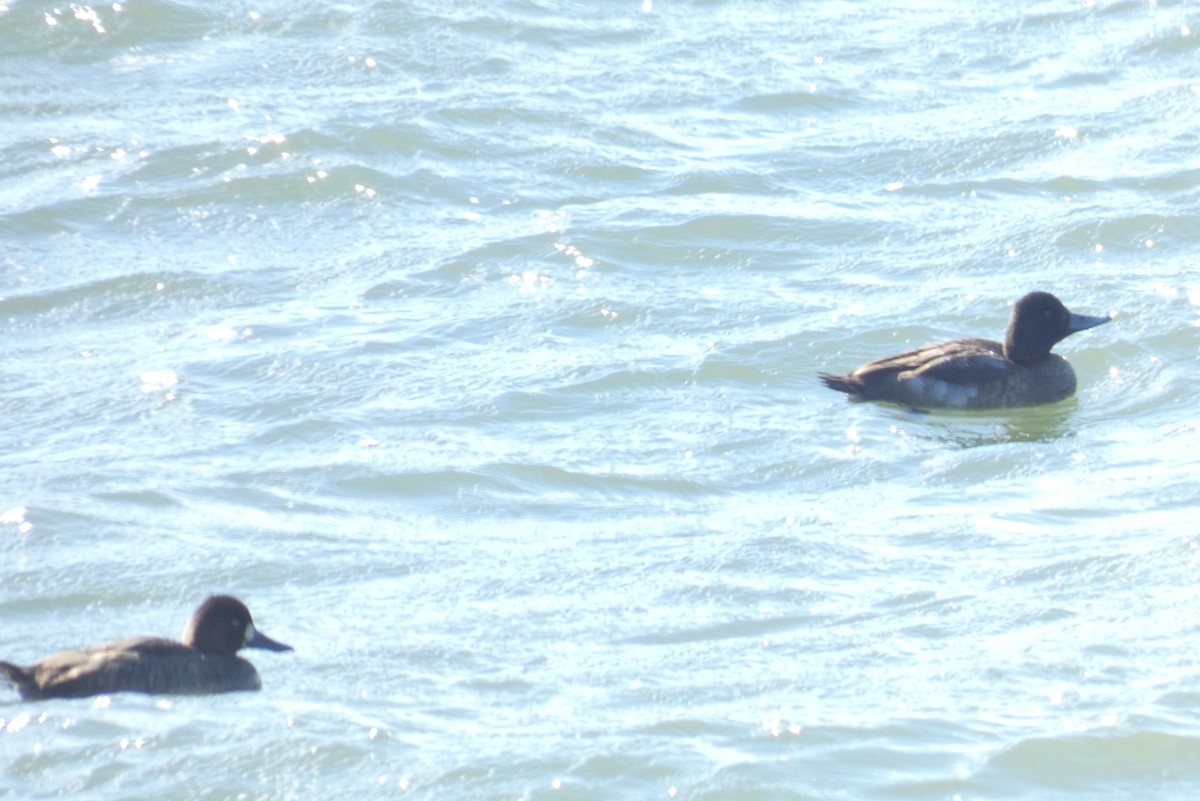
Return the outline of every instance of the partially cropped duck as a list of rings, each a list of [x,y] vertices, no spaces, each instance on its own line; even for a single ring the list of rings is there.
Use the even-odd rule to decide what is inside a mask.
[[[257,630],[246,606],[233,596],[220,595],[207,598],[195,611],[184,631],[182,642],[152,637],[123,639],[88,648],[51,655],[26,668],[0,661],[0,672],[26,701],[53,698],[78,698],[121,692],[134,692],[154,694],[200,694],[260,690],[262,681],[253,665],[235,654],[242,647],[259,648],[275,651],[292,651],[291,647],[271,639]]]
[[[1071,313],[1053,294],[1031,291],[1014,305],[1003,343],[979,338],[966,338],[926,346],[865,364],[846,375],[819,374],[826,387],[846,393],[851,399],[889,402],[917,408],[989,409],[1032,406],[1057,402],[1075,394],[1077,377],[1066,359],[1050,352],[1054,345],[1069,335],[1110,321],[1110,316],[1091,316]]]

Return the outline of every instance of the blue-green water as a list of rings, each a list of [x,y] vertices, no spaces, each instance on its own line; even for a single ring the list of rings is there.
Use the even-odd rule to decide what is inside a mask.
[[[234,592],[293,654],[252,653],[265,687],[256,695],[19,703],[10,691],[0,700],[0,794],[20,798],[827,799],[1193,799],[1200,788],[1199,427],[1193,388],[1200,380],[1200,16],[1181,2],[1046,2],[1030,5],[687,2],[291,3],[149,2],[61,6],[0,1],[0,658],[27,664],[53,651],[139,633],[175,636],[204,594]],[[998,414],[925,414],[845,401],[815,375],[944,337],[1001,334],[1012,302],[1031,288],[1056,292],[1073,310],[1116,318],[1058,346],[1079,374],[1078,398],[1052,407]]]

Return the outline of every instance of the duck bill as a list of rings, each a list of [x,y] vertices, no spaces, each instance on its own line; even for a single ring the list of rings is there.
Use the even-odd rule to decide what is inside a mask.
[[[1068,328],[1068,335],[1106,323],[1111,320],[1111,316],[1094,316],[1071,313]]]
[[[253,635],[247,640],[244,647],[253,648],[257,648],[274,651],[293,651],[294,649],[290,646],[274,640],[266,636],[256,629],[254,629]]]

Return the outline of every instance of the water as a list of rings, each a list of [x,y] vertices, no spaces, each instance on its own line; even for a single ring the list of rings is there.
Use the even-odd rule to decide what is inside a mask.
[[[1200,285],[1194,248],[1200,221],[1200,20],[1185,3],[1043,2],[1028,6],[697,3],[209,3],[136,1],[118,5],[0,3],[0,348],[1,658],[28,663],[52,651],[134,634],[175,635],[205,593],[234,592],[294,654],[253,653],[265,690],[251,696],[0,703],[0,794],[21,798],[553,798],[1192,799],[1200,785],[1197,508]],[[911,345],[961,335],[999,336],[1013,300],[1034,287],[1058,293],[1073,310],[1117,317],[1061,344],[1081,379],[1078,398],[1052,407],[995,414],[925,414],[845,401],[814,378]]]

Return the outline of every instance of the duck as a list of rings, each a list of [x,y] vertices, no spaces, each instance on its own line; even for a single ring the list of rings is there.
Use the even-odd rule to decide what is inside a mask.
[[[292,647],[270,638],[256,629],[247,606],[232,595],[211,595],[199,605],[186,625],[181,642],[157,637],[126,638],[91,647],[53,654],[25,668],[0,660],[0,673],[25,701],[58,698],[80,698],[124,692],[188,695],[261,690],[261,678],[252,663],[236,655],[241,648],[256,648],[279,652],[292,651]]]
[[[946,408],[974,410],[1025,407],[1055,403],[1075,395],[1077,384],[1075,373],[1066,359],[1050,350],[1067,336],[1111,321],[1111,315],[1096,316],[1071,313],[1059,299],[1049,292],[1035,291],[1024,295],[1013,307],[1003,343],[983,338],[965,338],[928,345],[867,363],[844,375],[820,373],[819,378],[827,388],[845,393],[852,401],[874,401],[897,404],[916,409]]]

